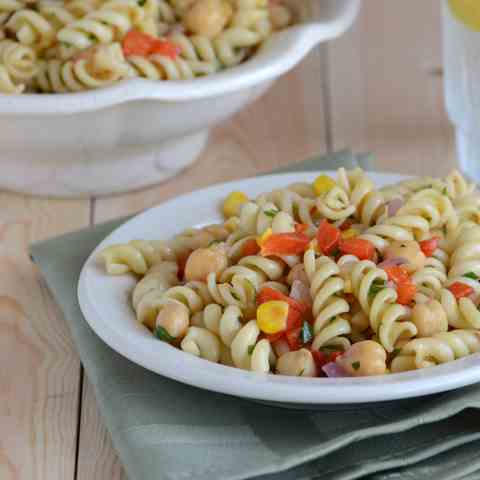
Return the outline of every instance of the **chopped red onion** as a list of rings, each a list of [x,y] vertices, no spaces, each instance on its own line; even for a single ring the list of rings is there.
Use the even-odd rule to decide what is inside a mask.
[[[401,198],[396,198],[387,203],[387,213],[389,217],[394,216],[402,206],[403,206],[404,202]]]
[[[310,306],[312,305],[312,299],[310,291],[307,285],[302,282],[298,280],[294,280],[291,287],[290,294],[291,298],[307,305]]]
[[[376,266],[379,268],[383,268],[381,269],[387,268],[392,266],[396,266],[403,265],[409,263],[407,259],[403,257],[395,257],[383,261]]]
[[[335,362],[329,362],[322,367],[322,371],[328,376],[326,377],[334,378],[347,377],[349,376],[345,370]]]

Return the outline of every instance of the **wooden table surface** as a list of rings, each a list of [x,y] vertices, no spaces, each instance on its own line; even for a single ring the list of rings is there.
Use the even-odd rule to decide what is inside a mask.
[[[0,195],[0,480],[117,480],[126,478],[98,412],[92,388],[84,374],[66,325],[38,272],[29,259],[27,251],[29,243],[144,209],[171,197],[209,184],[242,177],[289,164],[315,154],[345,147],[375,152],[379,170],[418,174],[443,174],[455,164],[453,136],[443,108],[442,89],[440,15],[438,0],[388,2],[368,0],[354,28],[339,40],[317,49],[294,71],[280,80],[264,98],[213,132],[208,149],[197,164],[172,181],[137,193],[91,200],[48,200],[7,193]]]

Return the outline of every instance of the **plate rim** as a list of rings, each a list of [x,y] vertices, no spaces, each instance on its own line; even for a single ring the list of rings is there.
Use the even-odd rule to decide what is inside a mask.
[[[81,311],[89,326],[102,341],[122,356],[148,370],[188,385],[219,393],[271,402],[320,405],[392,401],[438,393],[480,382],[480,354],[474,354],[446,364],[427,369],[375,377],[341,378],[300,378],[250,372],[206,361],[165,344],[159,344],[157,350],[169,361],[160,365],[152,362],[151,352],[139,352],[134,343],[122,336],[100,315],[89,294],[90,267],[97,262],[96,255],[111,239],[139,221],[173,205],[199,195],[208,195],[211,191],[240,189],[239,185],[251,182],[285,180],[289,183],[310,179],[319,174],[336,174],[331,170],[315,170],[315,171],[272,174],[220,183],[170,199],[141,212],[119,226],[103,239],[90,254],[82,267],[78,283],[77,294]],[[400,181],[413,176],[387,172],[367,171],[373,179],[384,176],[394,177],[394,181]],[[197,369],[203,370],[205,375],[196,375]]]

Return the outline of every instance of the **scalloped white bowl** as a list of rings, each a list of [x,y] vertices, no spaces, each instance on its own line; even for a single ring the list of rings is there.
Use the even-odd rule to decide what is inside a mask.
[[[311,181],[317,174],[305,173],[273,175],[221,184],[182,196],[140,214],[117,229],[98,246],[85,263],[79,279],[78,296],[81,309],[89,325],[102,340],[119,353],[135,363],[164,376],[190,385],[217,392],[299,408],[315,408],[323,405],[360,403],[403,399],[441,392],[480,382],[480,354],[475,354],[441,366],[409,372],[376,377],[350,378],[303,378],[255,373],[212,363],[186,353],[158,340],[144,327],[137,322],[130,306],[129,295],[135,283],[132,277],[108,277],[97,259],[98,252],[106,246],[141,238],[149,239],[168,238],[187,228],[219,221],[219,205],[228,193],[235,190],[243,191],[251,197],[299,181]],[[379,186],[405,179],[402,175],[371,173],[372,178]]]
[[[206,144],[210,128],[231,116],[263,94],[279,76],[291,69],[318,43],[335,38],[349,28],[358,13],[360,0],[289,0],[290,5],[296,10],[301,23],[285,31],[277,33],[251,60],[239,66],[208,77],[185,81],[155,82],[143,79],[131,79],[107,88],[79,93],[56,95],[24,95],[14,96],[0,95],[0,151],[2,166],[0,187],[32,194],[55,196],[76,196],[103,195],[137,189],[170,178],[195,161]]]

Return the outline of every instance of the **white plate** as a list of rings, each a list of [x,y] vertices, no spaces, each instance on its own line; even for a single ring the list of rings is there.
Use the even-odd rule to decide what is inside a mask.
[[[96,259],[99,251],[110,244],[127,242],[133,239],[167,239],[186,228],[220,221],[219,206],[223,198],[233,190],[243,191],[252,196],[298,181],[310,181],[317,175],[311,172],[265,176],[222,184],[182,196],[140,214],[117,229],[98,246],[86,262],[80,276],[78,293],[81,309],[90,326],[105,343],[130,360],[148,369],[175,380],[209,390],[257,400],[303,405],[340,404],[395,400],[445,391],[475,383],[480,381],[480,355],[476,354],[451,363],[428,369],[378,377],[348,378],[302,378],[253,373],[209,362],[183,352],[157,340],[142,326],[137,323],[130,306],[129,295],[134,283],[133,277],[108,277]],[[371,173],[371,177],[379,186],[405,179],[401,175]]]

